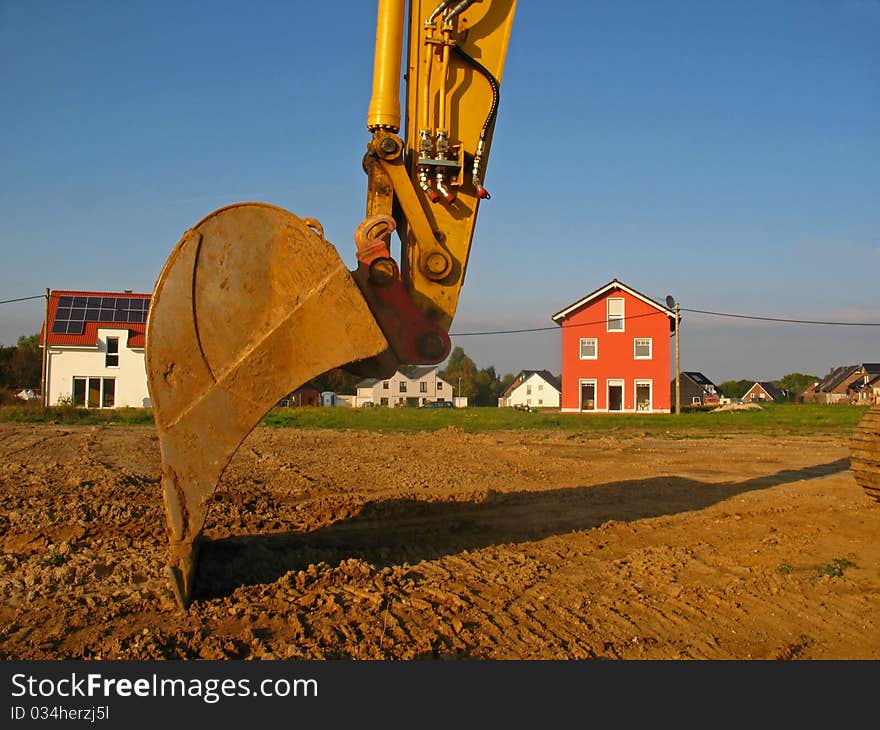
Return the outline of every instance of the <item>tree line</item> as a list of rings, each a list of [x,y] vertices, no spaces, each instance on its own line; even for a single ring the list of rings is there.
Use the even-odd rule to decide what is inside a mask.
[[[42,377],[42,351],[39,344],[39,333],[29,336],[20,336],[15,346],[0,346],[0,388],[4,391],[13,391],[17,392],[23,389],[30,389],[39,390]]]
[[[790,373],[775,381],[769,381],[778,387],[792,394],[791,399],[795,398],[799,395],[810,385],[819,379],[816,375],[797,373]],[[741,398],[758,381],[754,379],[726,380],[718,386],[724,396],[731,398]]]

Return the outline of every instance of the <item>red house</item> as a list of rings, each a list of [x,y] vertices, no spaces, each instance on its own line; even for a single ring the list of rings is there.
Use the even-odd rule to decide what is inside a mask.
[[[670,335],[675,329],[675,312],[615,279],[553,315],[552,319],[562,327],[562,389],[561,410],[569,412],[630,412],[667,413],[671,411],[670,372],[671,368]]]

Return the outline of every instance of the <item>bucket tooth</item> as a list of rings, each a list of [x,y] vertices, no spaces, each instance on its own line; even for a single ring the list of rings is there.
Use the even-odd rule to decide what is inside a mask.
[[[352,277],[337,252],[307,222],[282,209],[262,203],[241,203],[217,210],[186,232],[171,254],[156,284],[148,319],[146,343],[146,370],[162,458],[162,482],[169,537],[169,571],[178,603],[186,608],[192,596],[197,560],[197,540],[204,526],[210,498],[229,462],[244,439],[279,400],[309,380],[333,368],[376,356],[389,347]]]

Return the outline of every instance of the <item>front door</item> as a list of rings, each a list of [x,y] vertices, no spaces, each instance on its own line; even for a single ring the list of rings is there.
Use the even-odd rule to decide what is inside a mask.
[[[623,390],[624,384],[622,380],[608,380],[608,411],[623,411]]]
[[[637,411],[652,411],[652,381],[635,381],[635,402]]]

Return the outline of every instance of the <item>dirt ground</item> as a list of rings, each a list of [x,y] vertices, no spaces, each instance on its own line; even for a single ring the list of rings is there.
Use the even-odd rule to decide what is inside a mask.
[[[152,428],[0,425],[0,657],[7,659],[303,658],[670,659],[880,659],[880,505],[867,497],[851,478],[846,439],[830,437],[597,436],[554,431],[471,434],[455,429],[405,435],[258,428],[241,447],[218,489],[209,516],[196,600],[187,613],[177,610],[164,576],[166,540],[157,438]]]

